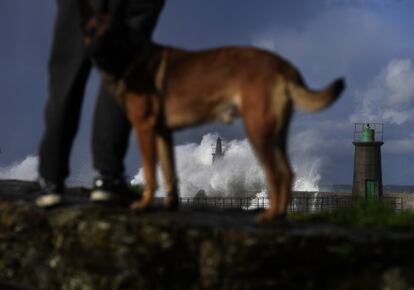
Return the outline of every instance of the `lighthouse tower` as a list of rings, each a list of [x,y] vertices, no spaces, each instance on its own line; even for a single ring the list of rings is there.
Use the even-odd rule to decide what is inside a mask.
[[[215,149],[213,150],[214,152],[212,154],[212,162],[214,163],[218,160],[222,158],[224,155],[223,149],[222,146],[222,141],[220,137],[218,137],[216,141]]]
[[[383,123],[356,123],[354,130],[354,138],[353,143],[355,146],[354,165],[353,184],[352,193],[354,197],[362,197],[369,200],[381,198],[383,194],[381,157],[381,146],[384,144],[383,139]]]

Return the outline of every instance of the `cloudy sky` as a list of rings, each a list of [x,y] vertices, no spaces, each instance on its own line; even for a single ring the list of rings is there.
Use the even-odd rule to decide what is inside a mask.
[[[316,164],[323,183],[352,183],[353,149],[353,122],[368,121],[384,122],[385,126],[383,153],[383,179],[386,184],[414,184],[414,17],[414,1],[408,0],[227,0],[168,0],[154,35],[155,41],[192,49],[197,49],[227,45],[253,45],[275,51],[288,59],[298,67],[311,87],[320,88],[338,76],[345,76],[348,86],[346,92],[334,106],[320,114],[296,113],[291,129],[290,142],[291,156],[298,171],[311,167]],[[1,93],[0,116],[0,177],[8,177],[9,170],[25,161],[26,167],[19,167],[19,175],[34,179],[38,145],[43,129],[43,109],[47,96],[47,63],[56,8],[55,1],[0,0],[0,81]],[[91,77],[85,98],[81,126],[72,155],[72,180],[89,179],[94,175],[90,163],[90,141],[91,119],[98,80],[96,74]],[[177,145],[192,142],[199,143],[203,136],[214,131],[227,140],[244,139],[242,124],[238,122],[231,126],[210,125],[177,133],[175,137]],[[126,160],[128,175],[133,176],[137,173],[140,166],[135,140],[131,137],[130,150]]]

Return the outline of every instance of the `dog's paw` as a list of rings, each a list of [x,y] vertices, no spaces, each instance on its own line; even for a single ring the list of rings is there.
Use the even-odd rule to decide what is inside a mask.
[[[134,202],[130,205],[130,209],[133,210],[139,211],[142,210],[146,210],[144,209],[148,208],[149,204],[148,202],[145,202],[145,200],[138,200]]]
[[[168,196],[164,198],[163,203],[164,208],[168,209],[169,210],[174,210],[178,209],[179,205],[179,200],[177,196]]]

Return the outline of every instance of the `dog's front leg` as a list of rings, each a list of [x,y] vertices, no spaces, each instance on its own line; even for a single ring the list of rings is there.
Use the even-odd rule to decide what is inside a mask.
[[[164,200],[164,206],[169,209],[175,209],[178,207],[179,199],[177,186],[177,182],[174,157],[173,146],[172,132],[167,128],[163,128],[157,132],[157,146],[159,159],[161,167],[163,174],[166,191],[166,196]]]
[[[156,165],[157,159],[156,150],[155,133],[154,128],[142,128],[139,124],[135,125],[134,123],[135,130],[138,140],[140,148],[142,162],[144,175],[145,184],[145,188],[141,199],[136,201],[131,204],[131,209],[137,210],[141,210],[147,208],[150,204],[154,197],[155,192],[156,188]]]
[[[144,174],[145,186],[144,192],[142,198],[136,201],[131,204],[131,209],[138,210],[147,208],[153,200],[156,188],[156,164],[157,160],[156,139],[156,115],[153,111],[152,99],[147,96],[139,95],[130,93],[126,97],[126,108],[128,117],[134,129],[139,144]]]

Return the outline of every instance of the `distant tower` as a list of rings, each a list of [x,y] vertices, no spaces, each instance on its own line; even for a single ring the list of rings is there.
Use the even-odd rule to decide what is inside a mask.
[[[213,154],[212,152],[212,162],[214,163],[218,160],[222,158],[224,155],[224,153],[222,147],[222,141],[220,137],[217,138],[215,149]]]
[[[366,199],[374,199],[381,198],[383,195],[381,156],[381,146],[384,144],[383,139],[383,123],[356,123],[354,130],[354,138],[353,143],[355,146],[354,165],[353,184],[352,192],[353,196],[363,197]]]

